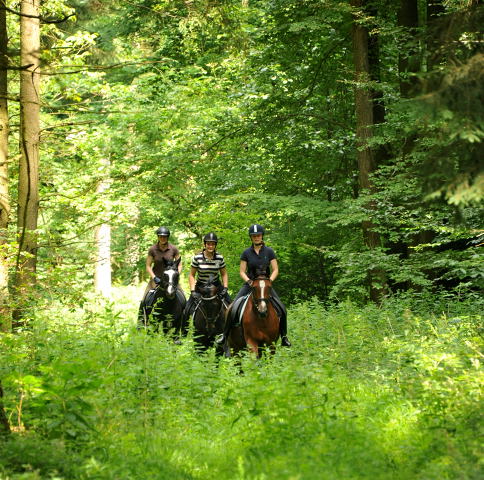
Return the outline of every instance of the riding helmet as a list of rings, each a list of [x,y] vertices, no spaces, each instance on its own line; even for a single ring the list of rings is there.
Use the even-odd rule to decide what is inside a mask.
[[[160,226],[156,231],[156,235],[159,236],[165,236],[169,237],[170,236],[170,232],[169,229],[163,226]]]
[[[218,243],[218,240],[217,235],[212,232],[211,232],[207,234],[203,237],[204,244],[205,243],[209,241],[213,242]]]
[[[260,234],[264,235],[265,231],[264,227],[258,224],[254,224],[249,227],[249,236],[254,235]]]

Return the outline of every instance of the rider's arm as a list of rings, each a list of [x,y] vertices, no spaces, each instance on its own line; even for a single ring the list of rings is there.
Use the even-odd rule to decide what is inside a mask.
[[[270,279],[273,283],[277,277],[279,273],[279,271],[277,259],[273,258],[270,263],[271,271]]]
[[[175,257],[175,261],[179,259],[180,259],[180,261],[178,265],[178,273],[180,274],[182,270],[182,262],[180,254],[177,254]]]
[[[246,282],[250,281],[250,279],[247,274],[246,272],[247,268],[247,263],[245,260],[241,260],[240,264],[239,273],[244,282]]]
[[[225,267],[221,269],[220,268],[220,273],[222,281],[223,287],[228,288],[228,274],[226,269]]]
[[[154,258],[150,255],[148,255],[146,259],[146,270],[152,280],[155,276],[155,275],[152,268],[152,264],[154,263]]]
[[[195,277],[197,270],[195,267],[191,267],[190,269],[189,278],[188,278],[190,290],[191,291],[195,290],[195,287],[196,281]]]

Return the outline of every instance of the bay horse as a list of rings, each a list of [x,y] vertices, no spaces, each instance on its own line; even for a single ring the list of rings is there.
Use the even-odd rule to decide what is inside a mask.
[[[192,316],[194,329],[194,340],[197,351],[202,352],[214,345],[216,337],[222,333],[224,326],[225,312],[228,306],[219,293],[219,286],[214,284],[212,274],[205,283],[198,287],[201,296],[196,305]],[[223,352],[223,346],[216,344],[216,353],[220,356]]]
[[[266,276],[259,276],[252,282],[251,291],[248,296],[241,320],[240,325],[233,327],[224,347],[225,355],[230,356],[231,350],[236,353],[248,347],[251,352],[259,359],[262,355],[262,347],[269,346],[271,353],[275,353],[275,343],[279,337],[279,317],[271,297],[272,285],[272,281]],[[226,315],[230,315],[230,308]]]
[[[165,267],[163,273],[160,278],[161,282],[153,289],[149,291],[143,300],[140,308],[139,321],[139,325],[146,328],[150,328],[154,333],[158,332],[161,324],[164,335],[171,331],[176,341],[181,333],[182,319],[182,315],[186,302],[185,294],[178,288],[179,276],[178,267],[180,259],[174,261],[165,261]]]

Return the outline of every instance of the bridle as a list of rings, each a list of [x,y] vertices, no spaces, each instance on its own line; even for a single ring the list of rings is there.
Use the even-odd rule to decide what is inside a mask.
[[[267,297],[263,295],[258,299],[255,294],[257,288],[252,285],[250,294],[252,297],[253,302],[258,314],[265,316],[267,313],[267,305],[270,301],[272,297],[270,294],[272,286],[272,283],[269,278],[265,277],[259,277],[255,280],[262,282],[268,281],[270,283],[267,287],[268,296]],[[265,282],[263,285],[259,284],[259,289],[260,287],[263,293],[266,288]],[[261,303],[263,308],[265,304],[265,310],[261,311]]]
[[[202,295],[196,305],[194,313],[199,310],[205,320],[205,324],[208,331],[214,330],[216,321],[220,316],[223,310],[224,306],[224,302],[218,293],[213,294],[215,295],[209,297],[205,297]],[[203,302],[208,302],[216,299],[220,299],[220,307],[217,312],[213,316],[209,316],[205,310],[203,306]]]
[[[163,288],[163,293],[169,298],[173,298],[176,292],[177,287],[178,283],[179,273],[174,265],[168,265],[165,269],[163,273],[161,285]]]

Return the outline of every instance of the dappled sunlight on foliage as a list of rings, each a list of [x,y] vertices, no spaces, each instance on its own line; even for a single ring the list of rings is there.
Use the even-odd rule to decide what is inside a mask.
[[[295,346],[291,349],[279,349],[275,356],[256,361],[249,356],[242,358],[240,368],[234,360],[216,359],[212,351],[200,356],[195,353],[191,335],[178,347],[165,337],[136,332],[134,306],[87,304],[83,315],[75,312],[61,314],[61,305],[39,315],[29,332],[1,337],[4,354],[0,361],[0,371],[5,392],[4,405],[13,425],[23,428],[4,444],[0,467],[12,472],[37,471],[44,477],[57,472],[57,478],[234,478],[259,478],[290,477],[332,479],[335,475],[354,478],[436,478],[462,476],[469,479],[477,474],[478,441],[473,432],[478,424],[482,372],[479,367],[480,311],[475,305],[442,301],[441,309],[413,311],[418,301],[392,299],[382,307],[371,306],[360,308],[349,302],[325,309],[317,300],[292,306],[289,318]]]

